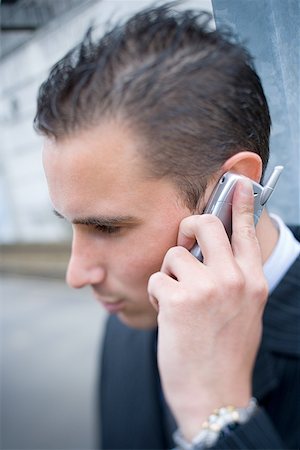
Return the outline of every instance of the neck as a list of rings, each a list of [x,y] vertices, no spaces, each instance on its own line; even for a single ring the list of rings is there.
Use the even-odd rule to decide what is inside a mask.
[[[261,248],[262,260],[264,264],[270,256],[278,240],[279,236],[278,231],[276,227],[273,223],[266,209],[264,209],[258,223],[256,228],[257,236]]]

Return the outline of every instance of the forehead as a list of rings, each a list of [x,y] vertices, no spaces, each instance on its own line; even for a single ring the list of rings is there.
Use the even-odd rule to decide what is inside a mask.
[[[130,129],[110,121],[98,127],[58,141],[46,139],[43,152],[43,161],[51,198],[55,208],[61,213],[70,219],[79,214],[95,214],[95,207],[100,214],[126,211],[130,208],[143,208],[143,202],[146,204],[157,197],[174,194],[174,186],[168,180],[156,180],[151,178],[147,167],[147,163],[141,155],[143,141]]]
[[[130,167],[137,169],[146,165],[141,156],[141,148],[142,144],[141,139],[130,128],[111,121],[90,129],[79,132],[69,137],[66,137],[59,140],[45,139],[44,146],[44,158],[48,164],[53,163],[58,163],[61,168],[63,164],[69,165],[69,169],[80,171],[81,166],[91,162],[90,170],[94,169],[98,170],[104,166],[107,174],[123,166],[126,172]]]

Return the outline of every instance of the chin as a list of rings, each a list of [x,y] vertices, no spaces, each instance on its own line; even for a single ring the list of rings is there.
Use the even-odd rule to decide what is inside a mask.
[[[152,314],[148,312],[146,315],[146,313],[142,314],[143,313],[132,315],[134,314],[127,314],[123,312],[118,313],[117,316],[120,321],[125,325],[131,328],[143,330],[152,329],[157,328],[157,314],[154,309]]]

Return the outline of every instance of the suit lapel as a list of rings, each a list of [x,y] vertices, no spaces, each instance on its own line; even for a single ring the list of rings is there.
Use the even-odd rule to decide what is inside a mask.
[[[259,400],[264,397],[271,391],[275,389],[279,382],[273,355],[282,354],[292,356],[300,357],[300,342],[299,338],[300,320],[300,258],[299,256],[278,286],[270,296],[267,303],[263,320],[263,334],[262,343],[258,353],[253,375],[253,395]]]
[[[165,449],[165,438],[163,424],[162,408],[158,400],[160,395],[155,346],[156,346],[155,331],[143,331],[130,329],[120,323],[115,317],[111,317],[108,321],[103,353],[100,397],[101,401],[101,420],[103,425],[102,434],[102,449]]]

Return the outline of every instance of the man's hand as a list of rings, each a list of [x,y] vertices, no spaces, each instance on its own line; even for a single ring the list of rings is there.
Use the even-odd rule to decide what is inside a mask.
[[[212,215],[192,216],[183,220],[180,226],[178,238],[178,246],[170,249],[165,256],[160,272],[153,274],[149,280],[148,289],[151,301],[158,309],[158,361],[164,394],[183,434],[190,440],[197,434],[203,422],[214,409],[229,404],[239,407],[246,406],[251,396],[251,381],[253,365],[260,341],[262,329],[262,315],[267,295],[267,285],[263,274],[260,248],[256,237],[253,219],[253,195],[251,183],[246,180],[238,183],[234,193],[232,216],[232,233],[231,246],[221,221]],[[204,258],[201,264],[188,250],[193,244],[196,237]]]

